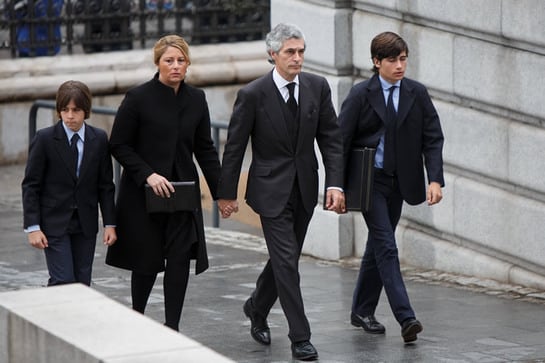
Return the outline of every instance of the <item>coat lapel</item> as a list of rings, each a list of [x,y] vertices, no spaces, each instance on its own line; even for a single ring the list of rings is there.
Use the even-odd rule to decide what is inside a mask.
[[[312,85],[308,79],[302,71],[299,75],[299,130],[297,142],[297,146],[299,146],[304,138],[309,129],[308,124],[311,120],[309,120],[312,116],[314,112],[319,107],[315,104],[315,100],[311,96],[314,92],[313,93]]]
[[[70,148],[69,141],[62,125],[62,121],[57,121],[59,122],[55,125],[54,134],[54,142],[55,148],[66,168],[68,173],[69,173],[75,182],[77,179],[76,172],[73,166],[73,162]]]
[[[287,144],[290,149],[293,149],[292,139],[288,131],[282,110],[282,106],[277,95],[279,92],[272,78],[272,72],[270,72],[268,76],[264,79],[264,86],[261,88],[264,110],[271,124],[271,126],[280,137],[281,140]]]
[[[404,80],[401,81],[399,100],[398,109],[398,118],[397,127],[399,128],[401,124],[405,121],[410,110],[414,102],[416,97],[413,91],[412,85]]]
[[[85,137],[83,149],[83,153],[82,160],[80,165],[79,180],[81,180],[84,175],[89,168],[89,162],[93,159],[92,157],[96,150],[95,146],[96,136],[92,128],[88,127],[88,125],[84,124],[85,130]]]
[[[188,89],[185,84],[185,82],[181,82],[180,88],[178,94],[176,95],[178,108],[178,113],[180,116],[180,120],[184,110],[187,107],[188,103],[192,98],[189,93]]]
[[[387,121],[386,116],[386,106],[384,97],[380,81],[376,74],[370,81],[368,87],[369,91],[368,96],[368,101],[370,105],[375,111],[379,116],[383,123],[386,125]]]

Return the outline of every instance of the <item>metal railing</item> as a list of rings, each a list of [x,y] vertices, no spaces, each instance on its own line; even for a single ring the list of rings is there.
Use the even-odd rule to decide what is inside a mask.
[[[262,40],[270,29],[270,0],[0,0],[0,50],[9,51],[11,57],[30,57],[63,53],[71,54],[83,51],[84,53],[132,49],[133,47],[148,48],[159,38],[168,33],[175,33],[183,36],[191,45],[241,41]]]
[[[32,105],[29,112],[28,128],[29,130],[29,143],[34,137],[37,130],[37,114],[39,109],[42,108],[56,110],[56,105],[55,101],[43,100],[36,100]],[[212,138],[218,155],[220,155],[220,129],[228,129],[228,122],[222,121],[211,121],[211,126]],[[95,114],[99,114],[115,116],[117,112],[117,109],[108,107],[93,106],[91,112]],[[219,216],[219,210],[216,201],[212,200],[212,226],[218,228],[220,219]],[[117,196],[118,187],[121,174],[121,165],[114,159],[114,182],[116,186],[116,198]]]

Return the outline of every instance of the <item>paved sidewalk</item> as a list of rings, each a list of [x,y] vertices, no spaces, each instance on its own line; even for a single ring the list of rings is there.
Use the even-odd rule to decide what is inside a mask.
[[[359,262],[356,258],[330,262],[303,257],[301,261],[301,279],[306,311],[313,331],[312,341],[320,353],[320,362],[524,362],[545,362],[545,292],[433,271],[404,268],[408,291],[414,308],[424,327],[416,344],[404,345],[401,338],[399,325],[395,321],[388,306],[386,296],[382,297],[376,316],[386,327],[386,335],[369,335],[349,324],[351,296]],[[242,311],[242,305],[252,289],[258,274],[266,261],[266,252],[260,232],[241,224],[222,220],[222,229],[206,228],[211,268],[199,276],[191,276],[181,324],[181,332],[237,362],[291,362],[291,357],[286,322],[278,303],[269,316],[273,344],[266,348],[254,342],[249,335],[249,323]],[[47,276],[43,253],[30,247],[21,229],[22,215],[19,187],[23,166],[0,167],[0,291],[34,288],[46,284]],[[128,272],[104,265],[105,247],[97,243],[94,271],[93,288],[130,307],[130,281]],[[154,288],[146,315],[158,321],[163,321],[162,280],[160,275]]]

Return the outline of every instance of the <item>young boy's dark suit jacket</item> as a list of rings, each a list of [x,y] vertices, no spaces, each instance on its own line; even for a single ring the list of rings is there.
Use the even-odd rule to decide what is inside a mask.
[[[98,233],[98,203],[100,208],[104,225],[115,225],[114,200],[114,192],[115,188],[113,183],[112,162],[108,149],[108,139],[105,131],[85,124],[85,136],[83,156],[80,167],[79,177],[77,177],[70,152],[69,142],[61,120],[56,125],[39,130],[30,145],[25,177],[22,183],[24,216],[24,228],[38,224],[46,236],[61,236],[65,233],[75,208],[77,209],[83,234],[89,239]]]

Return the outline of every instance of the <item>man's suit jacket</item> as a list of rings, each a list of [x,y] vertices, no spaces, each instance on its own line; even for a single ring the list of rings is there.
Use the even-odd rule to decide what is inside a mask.
[[[336,122],[336,114],[332,104],[329,85],[323,77],[303,72],[299,74],[299,132],[295,147],[283,116],[281,98],[272,77],[272,71],[265,75],[243,87],[238,94],[229,126],[228,137],[224,152],[218,196],[224,199],[236,199],[240,170],[246,146],[250,137],[252,146],[252,162],[250,166],[246,194],[247,203],[259,214],[265,217],[277,217],[287,203],[296,175],[305,209],[311,214],[317,202],[318,188],[318,164],[313,143],[316,139],[321,152],[326,174],[325,185],[343,187],[342,143],[340,130]]]
[[[68,139],[60,120],[56,125],[39,130],[30,145],[28,159],[24,178],[22,184],[24,219],[24,228],[38,224],[46,236],[59,236],[64,234],[75,208],[77,208],[83,233],[90,238],[98,232],[98,205],[99,203],[104,225],[115,225],[114,196],[114,189],[111,157],[108,151],[108,139],[105,131],[85,124],[85,137],[79,179],[76,175]]]
[[[429,182],[437,182],[444,186],[442,153],[443,137],[438,115],[426,89],[422,84],[405,77],[401,82],[399,98],[396,137],[396,173],[401,193],[405,201],[413,205],[421,203],[426,199],[424,164]],[[386,106],[382,88],[378,74],[373,77],[354,86],[343,103],[339,117],[339,123],[343,133],[345,162],[351,149],[365,147],[376,147],[385,129],[386,115]]]

